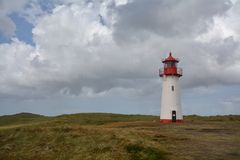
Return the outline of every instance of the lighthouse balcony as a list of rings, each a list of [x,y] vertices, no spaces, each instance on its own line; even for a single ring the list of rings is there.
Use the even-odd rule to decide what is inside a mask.
[[[172,75],[180,77],[182,76],[182,68],[170,67],[165,68],[159,69],[159,76],[162,77],[164,76],[162,75]]]
[[[179,62],[180,61],[179,58],[170,59],[170,60],[166,58],[162,58],[161,60],[162,62],[171,61]]]

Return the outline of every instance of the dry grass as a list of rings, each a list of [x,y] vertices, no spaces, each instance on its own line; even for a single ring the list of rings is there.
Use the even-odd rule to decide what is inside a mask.
[[[9,159],[51,159],[67,160],[69,159],[78,160],[162,160],[170,159],[175,160],[209,159],[215,160],[217,159],[236,160],[240,159],[240,116],[225,116],[207,117],[191,116],[185,117],[184,123],[180,124],[162,124],[158,122],[158,117],[152,116],[134,116],[107,114],[77,114],[73,115],[67,115],[56,117],[48,117],[44,120],[43,116],[40,121],[36,120],[32,122],[27,121],[25,116],[24,123],[14,122],[14,117],[11,117],[11,123],[6,123],[9,124],[0,126],[0,159],[8,160]],[[7,122],[7,117],[4,117],[5,122]]]

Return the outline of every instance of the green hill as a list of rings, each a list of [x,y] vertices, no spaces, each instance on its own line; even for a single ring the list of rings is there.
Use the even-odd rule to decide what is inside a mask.
[[[6,125],[21,124],[32,123],[34,121],[39,121],[47,117],[41,115],[29,113],[17,113],[19,114],[10,115],[0,116],[0,126]]]
[[[202,117],[194,115],[184,117],[184,123],[180,124],[160,124],[158,116],[136,115],[127,115],[104,113],[85,113],[65,115],[50,117],[28,113],[21,113],[16,115],[0,116],[0,159],[8,160],[9,159],[46,159],[50,160],[55,159],[66,160],[70,159],[77,160],[136,160],[152,160],[171,159],[175,160],[188,159],[228,159],[235,160],[240,159],[240,116],[235,115]]]

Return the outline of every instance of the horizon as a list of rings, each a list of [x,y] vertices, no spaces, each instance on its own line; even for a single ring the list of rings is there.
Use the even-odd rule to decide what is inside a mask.
[[[159,115],[143,114],[133,114],[135,113],[131,114],[118,113],[106,112],[85,112],[71,113],[67,113],[55,115],[45,115],[36,113],[26,112],[17,112],[19,113],[14,113],[10,114],[0,115],[0,117],[3,116],[13,116],[23,114],[31,114],[40,116],[49,117],[55,117],[67,115],[83,114],[107,114],[122,115],[127,115],[131,116],[131,115],[135,116],[133,115],[149,116],[155,116],[160,118],[160,116]],[[194,114],[190,114],[188,115],[183,115],[183,117],[188,116],[193,116],[208,117],[224,116],[239,116],[239,114],[233,114],[217,115],[200,115]]]
[[[67,114],[91,112],[151,115],[160,115],[160,102],[162,81],[158,74],[158,70],[163,67],[161,60],[167,57],[170,51],[179,61],[178,66],[183,69],[183,75],[180,79],[182,111],[183,115],[199,115],[203,116],[220,115],[240,115],[240,1],[236,0],[208,0],[204,1],[152,0],[104,0],[100,2],[96,0],[55,0],[46,2],[42,0],[1,0],[0,5],[1,10],[0,18],[0,115],[5,115],[26,112],[49,116]]]

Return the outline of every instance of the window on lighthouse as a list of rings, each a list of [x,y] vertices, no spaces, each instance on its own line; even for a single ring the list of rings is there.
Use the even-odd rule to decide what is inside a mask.
[[[175,62],[168,62],[165,64],[165,68],[168,67],[176,67],[176,66]]]
[[[174,86],[171,86],[172,91],[174,91]]]

